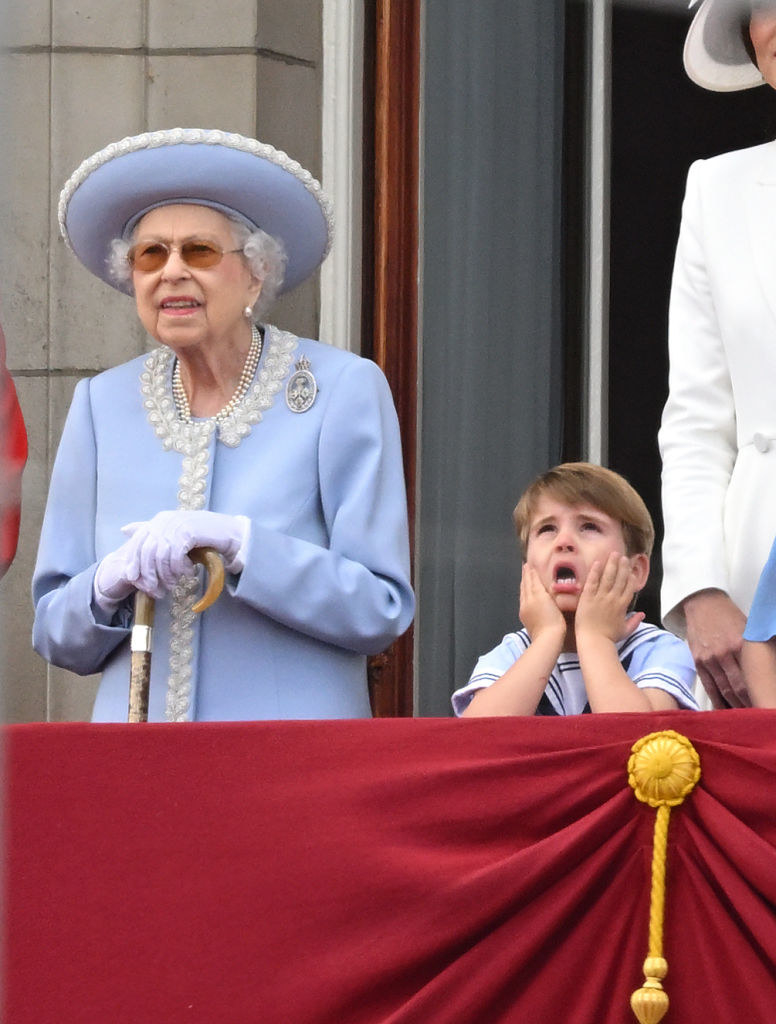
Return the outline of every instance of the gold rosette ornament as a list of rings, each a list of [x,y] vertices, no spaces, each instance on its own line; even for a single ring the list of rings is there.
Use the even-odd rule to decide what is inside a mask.
[[[647,735],[634,744],[628,763],[628,779],[637,799],[657,809],[653,843],[652,876],[649,929],[649,951],[644,963],[645,984],[631,995],[631,1007],[640,1024],[659,1024],[668,1009],[669,999],[662,986],[668,967],[662,952],[667,844],[671,807],[679,805],[694,788],[701,775],[699,756],[688,739],[671,729]]]

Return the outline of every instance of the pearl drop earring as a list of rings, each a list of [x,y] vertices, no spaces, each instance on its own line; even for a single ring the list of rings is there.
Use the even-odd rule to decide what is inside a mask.
[[[252,319],[253,315],[253,307],[250,305],[246,305],[243,310],[243,314],[246,319]]]

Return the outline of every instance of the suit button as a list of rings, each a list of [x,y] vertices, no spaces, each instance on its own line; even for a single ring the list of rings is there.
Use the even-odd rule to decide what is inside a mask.
[[[766,453],[770,448],[770,439],[761,433],[756,433],[753,437],[753,444],[757,451],[761,453]]]

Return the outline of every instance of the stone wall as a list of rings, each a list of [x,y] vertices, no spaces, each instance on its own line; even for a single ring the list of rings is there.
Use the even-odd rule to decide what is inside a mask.
[[[16,561],[0,584],[0,662],[4,721],[88,719],[96,681],[48,667],[32,650],[30,584],[50,469],[76,380],[140,354],[147,344],[130,301],[90,276],[65,249],[56,225],[56,206],[61,185],[83,158],[112,141],[144,131],[178,126],[216,128],[255,136],[289,153],[321,177],[321,0],[26,0],[9,0],[0,16],[0,129],[0,317],[8,345],[8,359],[26,419],[31,451],[23,485],[22,537]],[[300,334],[317,334],[320,289],[316,278],[279,303],[272,315],[273,321]]]

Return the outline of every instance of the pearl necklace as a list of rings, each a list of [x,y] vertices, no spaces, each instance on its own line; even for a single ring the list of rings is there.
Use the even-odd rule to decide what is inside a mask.
[[[263,343],[262,336],[257,327],[253,324],[251,344],[236,389],[231,398],[223,408],[213,416],[208,418],[220,423],[230,416],[246,395],[253,381],[261,355]],[[176,357],[172,378],[172,393],[178,418],[186,423],[190,423],[192,418],[189,401],[181,379],[180,362]]]

